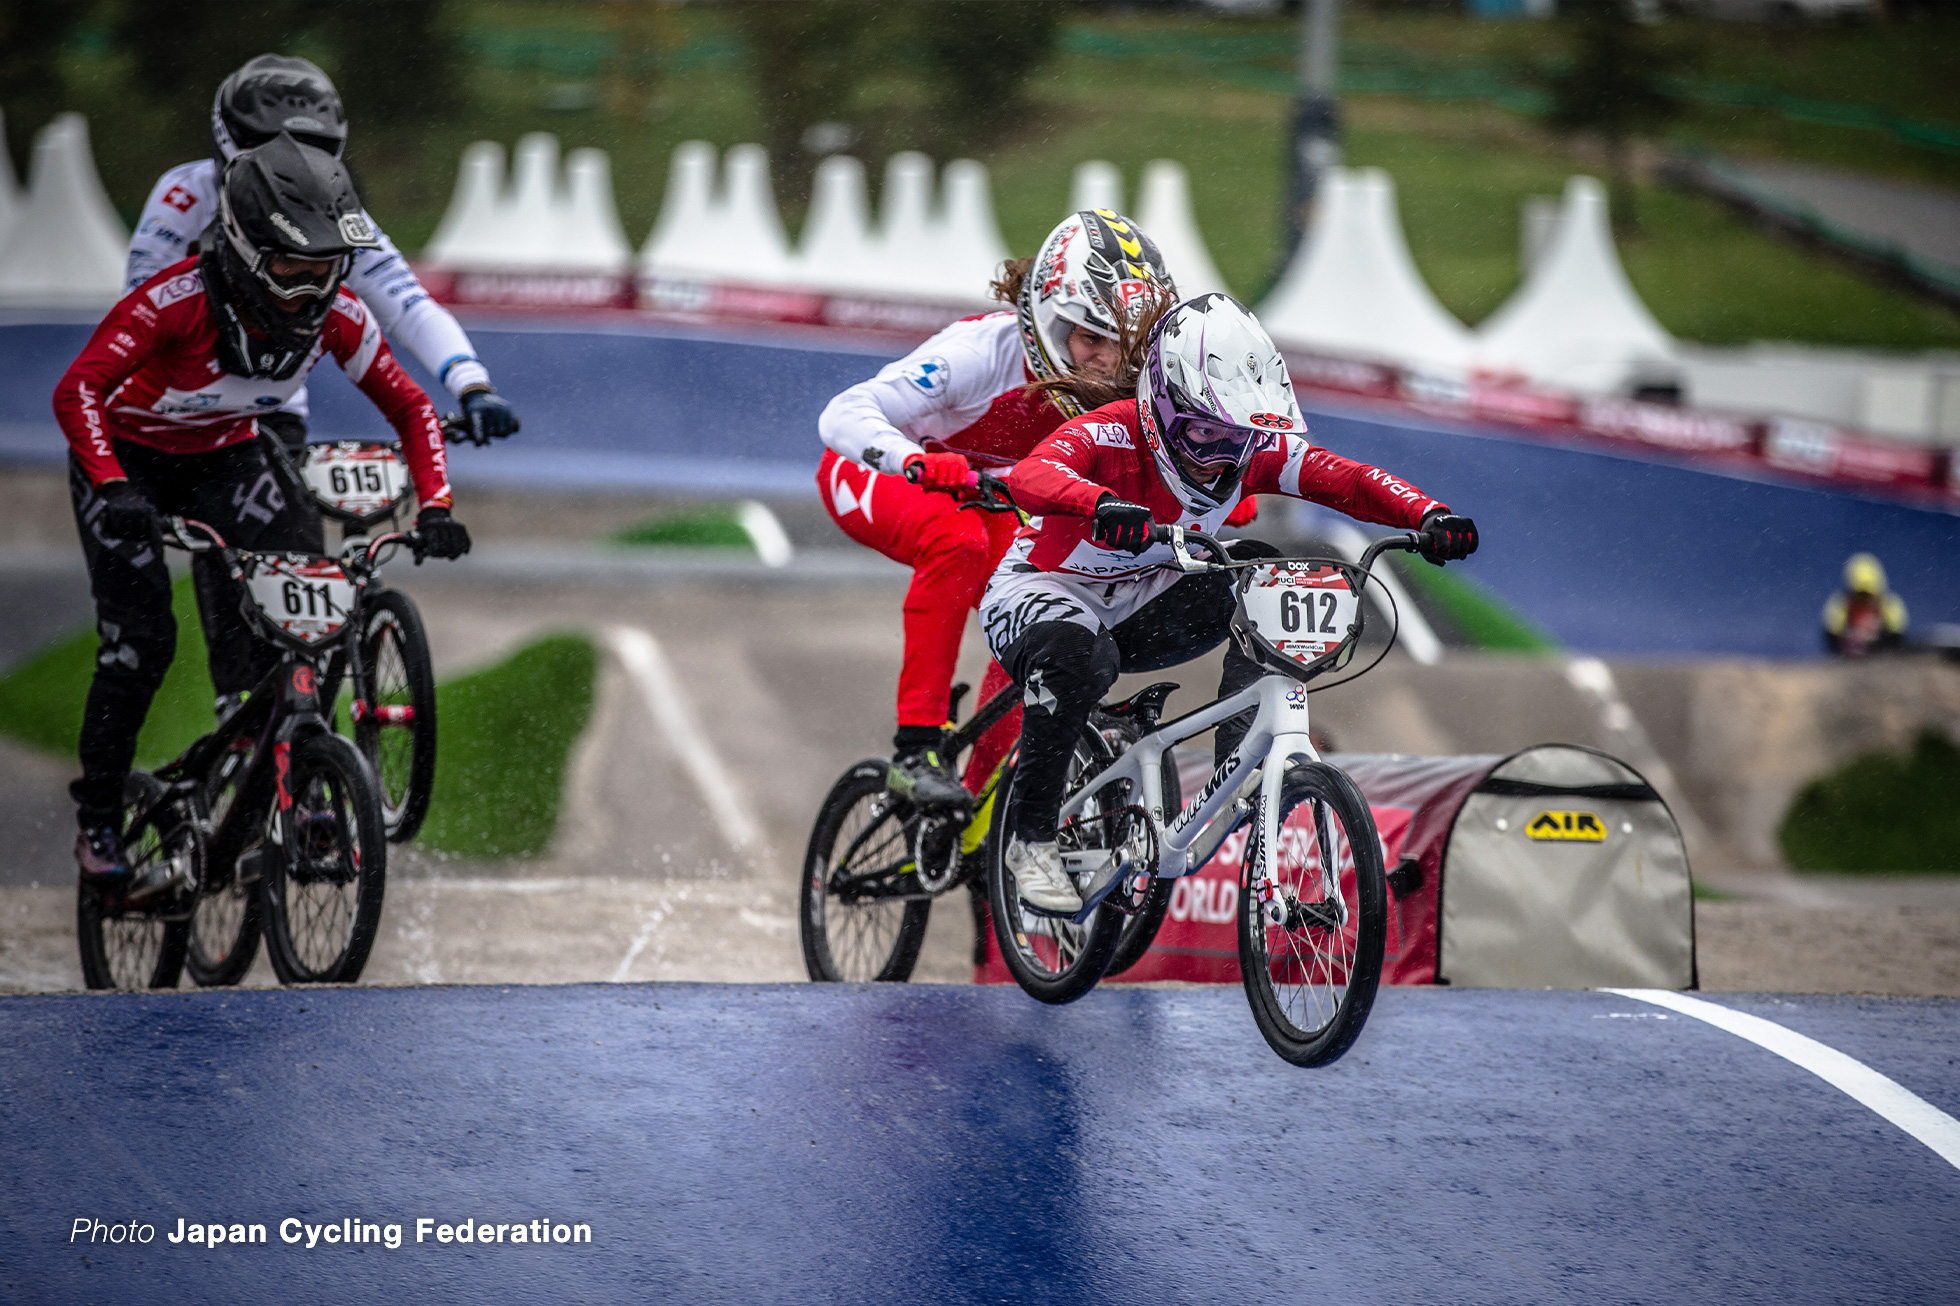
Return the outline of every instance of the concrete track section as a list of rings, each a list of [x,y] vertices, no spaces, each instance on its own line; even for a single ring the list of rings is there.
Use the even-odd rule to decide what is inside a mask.
[[[1960,1107],[1960,1003],[1725,997],[1715,1020],[1609,993],[1387,992],[1349,1057],[1320,1071],[1287,1067],[1263,1046],[1236,989],[1099,991],[1070,1008],[1044,1008],[1010,988],[678,986],[385,990],[15,999],[0,1005],[0,1124],[10,1141],[0,1207],[7,1300],[155,1302],[292,1300],[830,1302],[1949,1302],[1960,1275],[1960,1170],[1938,1150]],[[173,1244],[180,1222],[267,1232],[264,1243]],[[107,1229],[133,1220],[151,1241],[110,1243]],[[344,1241],[358,1223],[379,1241]]]

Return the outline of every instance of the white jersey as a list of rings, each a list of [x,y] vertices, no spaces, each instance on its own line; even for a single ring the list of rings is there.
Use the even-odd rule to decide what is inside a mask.
[[[488,374],[461,326],[449,312],[431,298],[397,248],[370,220],[380,247],[354,251],[346,285],[362,299],[396,347],[408,351],[455,396],[470,386],[489,384]],[[126,270],[125,293],[190,254],[190,248],[216,216],[219,174],[215,161],[204,159],[176,166],[159,179],[147,200],[130,245]],[[283,407],[303,416],[307,413],[306,391],[301,387]]]
[[[936,448],[971,454],[985,461],[1013,462],[1057,424],[1061,417],[1051,411],[1039,429],[1031,428],[1017,440],[1014,430],[989,431],[970,442],[956,438],[986,415],[998,399],[1029,384],[1015,313],[998,312],[950,324],[909,354],[834,397],[818,419],[819,434],[831,451],[874,470],[894,473],[929,442]]]

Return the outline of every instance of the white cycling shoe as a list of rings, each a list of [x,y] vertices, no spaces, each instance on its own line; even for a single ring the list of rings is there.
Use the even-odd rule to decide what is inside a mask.
[[[1083,903],[1070,878],[1063,872],[1056,842],[1029,843],[1016,838],[1010,841],[1005,857],[1006,868],[1014,875],[1018,896],[1023,902],[1050,913],[1072,915],[1081,910]]]

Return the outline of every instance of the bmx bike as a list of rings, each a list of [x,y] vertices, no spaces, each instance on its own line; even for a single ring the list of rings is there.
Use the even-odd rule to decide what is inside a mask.
[[[1309,736],[1309,683],[1352,665],[1365,621],[1360,595],[1383,551],[1419,548],[1416,534],[1391,535],[1373,543],[1358,563],[1318,558],[1232,559],[1210,535],[1158,525],[1151,542],[1170,544],[1180,572],[1232,572],[1237,597],[1230,635],[1268,674],[1243,690],[1160,726],[1150,708],[1176,686],[1161,684],[1103,714],[1128,708],[1139,734],[1120,748],[1093,717],[1071,757],[1057,835],[1064,863],[1085,903],[1070,917],[1050,916],[1021,901],[1003,857],[1016,799],[1012,757],[994,797],[987,877],[992,920],[1004,962],[1020,987],[1043,1002],[1065,1003],[1085,995],[1109,972],[1128,921],[1144,914],[1181,877],[1203,868],[1233,832],[1247,824],[1237,918],[1239,964],[1253,1018],[1273,1051],[1296,1066],[1323,1065],[1341,1057],[1362,1031],[1379,983],[1386,927],[1386,889],[1381,845],[1368,804],[1348,775],[1321,759]],[[1247,711],[1256,712],[1246,734],[1185,807],[1164,780],[1172,747]],[[1191,556],[1191,545],[1201,546],[1211,560]]]
[[[1006,765],[998,766],[973,797],[971,815],[924,810],[889,788],[890,760],[878,756],[853,763],[834,784],[819,811],[806,852],[799,899],[799,934],[808,976],[818,982],[908,981],[916,965],[934,901],[960,887],[981,888],[989,858],[995,797]],[[970,686],[955,685],[940,753],[955,768],[970,749],[1018,705],[1023,691],[1011,683],[988,699],[965,725],[957,725],[959,707]],[[1144,910],[1128,917],[1104,973],[1119,974],[1140,959],[1154,940],[1170,901],[1172,881],[1166,880]],[[1133,742],[1161,708],[1162,696],[1147,691],[1130,702],[1099,709],[1095,722],[1117,750]],[[977,473],[967,488],[974,497],[964,506],[984,511],[1016,511],[1002,481]],[[1175,802],[1178,783],[1175,767],[1166,757],[1159,781]]]
[[[420,547],[412,533],[348,541],[339,558],[231,549],[205,524],[171,517],[164,542],[191,552],[215,551],[242,591],[241,608],[254,633],[280,653],[254,690],[210,732],[156,772],[131,771],[124,792],[124,841],[130,869],[127,884],[105,888],[84,884],[78,894],[78,932],[83,974],[89,988],[173,988],[186,968],[200,985],[235,984],[249,971],[262,937],[282,983],[349,982],[361,975],[379,924],[386,873],[386,833],[379,787],[362,751],[330,728],[321,668],[337,658],[359,668],[363,588],[395,547]]]

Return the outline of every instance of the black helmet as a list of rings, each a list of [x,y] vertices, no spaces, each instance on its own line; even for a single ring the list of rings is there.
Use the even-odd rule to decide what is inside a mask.
[[[327,75],[309,60],[267,53],[250,60],[221,83],[214,99],[212,114],[213,153],[221,168],[240,152],[265,144],[283,131],[304,144],[314,146],[337,157],[343,152],[347,133],[344,110],[339,95]]]
[[[281,132],[265,145],[238,154],[226,169],[220,190],[218,215],[206,240],[200,268],[218,310],[220,365],[233,374],[286,380],[308,359],[356,249],[378,247],[378,240],[340,160]],[[281,257],[325,263],[327,267],[280,274],[271,265]]]

